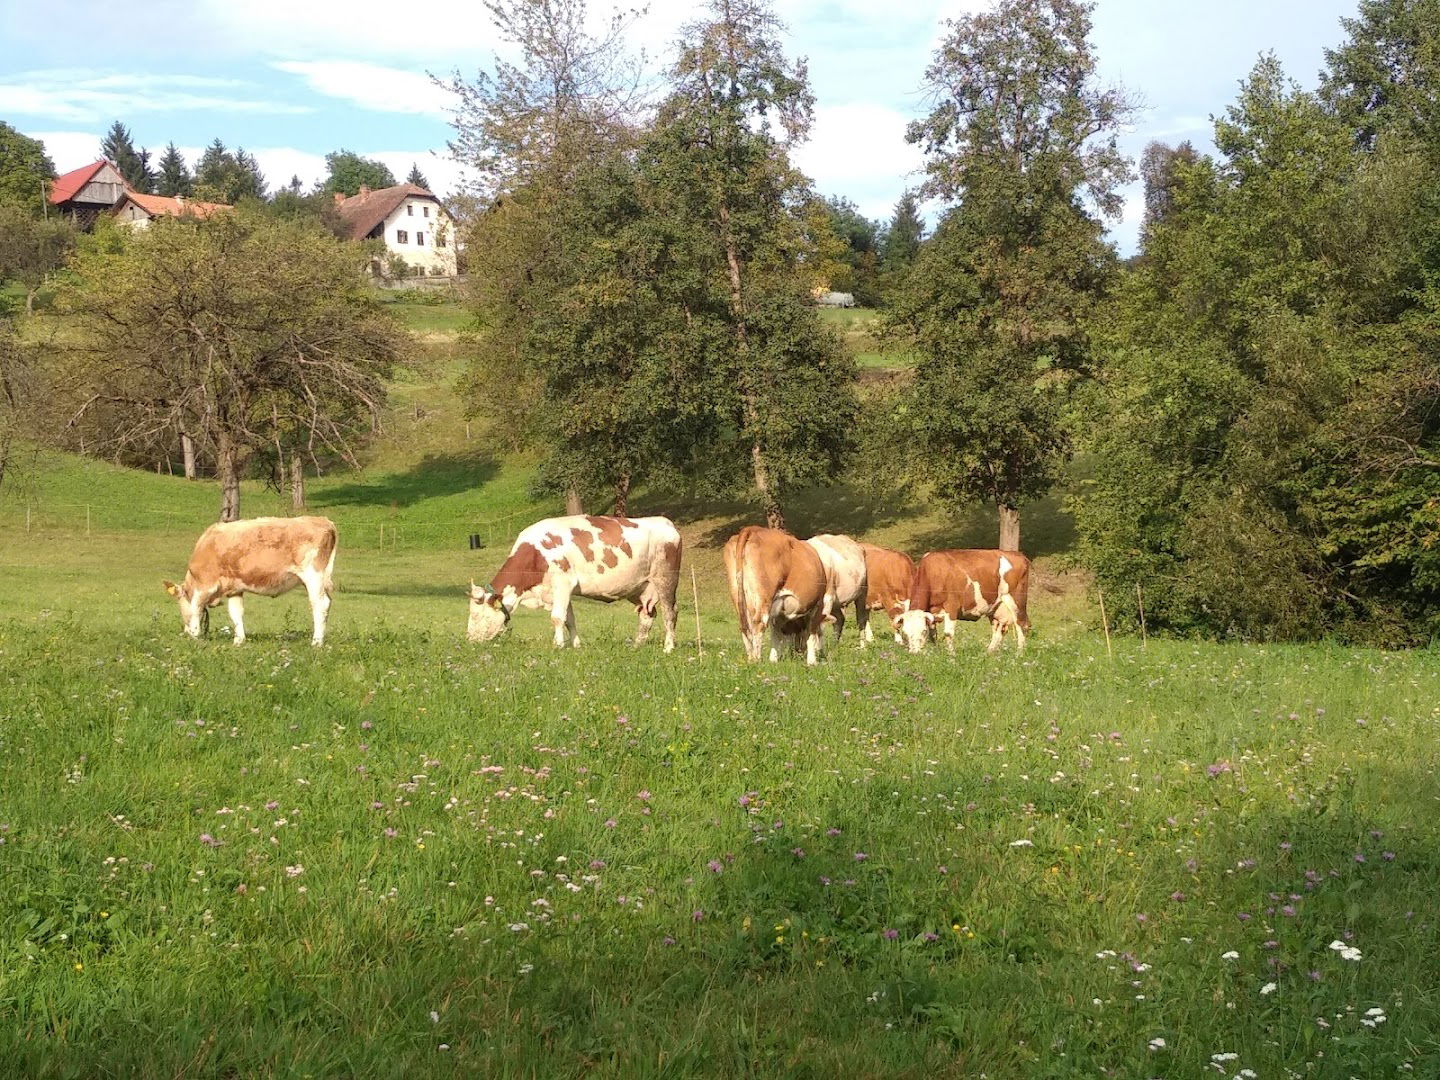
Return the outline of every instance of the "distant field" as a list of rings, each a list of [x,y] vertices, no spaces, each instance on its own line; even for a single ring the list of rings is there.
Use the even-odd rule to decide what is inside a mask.
[[[248,645],[234,649],[221,610],[206,642],[186,640],[160,578],[177,576],[219,499],[213,485],[54,454],[33,459],[0,490],[0,1076],[790,1076],[1098,1077],[1440,1075],[1437,776],[1440,664],[1434,654],[1115,639],[1111,656],[1080,578],[1060,565],[1072,528],[1056,497],[1025,511],[1025,546],[1037,556],[1031,648],[986,658],[983,627],[967,627],[959,657],[903,655],[885,636],[863,653],[850,635],[817,666],[743,664],[718,549],[752,508],[641,491],[634,511],[672,513],[686,538],[677,652],[630,648],[634,609],[579,602],[580,651],[554,652],[545,615],[525,610],[493,645],[466,643],[464,585],[493,574],[518,526],[559,507],[532,494],[530,464],[504,455],[454,399],[459,308],[395,305],[427,337],[423,363],[403,377],[366,470],[313,479],[309,504],[339,523],[338,586],[327,647],[311,650],[303,596],[247,602]],[[791,500],[795,531],[843,530],[913,551],[992,542],[992,511],[943,515],[920,500],[846,484]],[[247,482],[244,513],[285,512],[278,494]],[[826,312],[859,341],[871,313]]]
[[[880,312],[869,308],[821,308],[820,313],[823,321],[837,329],[862,370],[877,370],[886,371],[906,369],[913,366],[914,358],[905,353],[891,349],[878,337]]]

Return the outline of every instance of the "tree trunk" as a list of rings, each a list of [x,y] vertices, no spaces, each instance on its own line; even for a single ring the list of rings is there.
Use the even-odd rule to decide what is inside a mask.
[[[27,289],[25,307],[27,317],[33,316],[34,312],[33,306],[35,297],[38,293],[38,289]]]
[[[740,363],[744,420],[751,440],[752,476],[770,527],[783,530],[785,526],[783,510],[776,493],[772,490],[768,469],[760,439],[758,398],[748,363],[750,353],[742,287],[742,268],[739,254],[729,232],[730,214],[722,200],[719,211],[729,276],[731,306]]]
[[[187,480],[194,480],[196,476],[196,457],[193,439],[186,432],[181,432],[180,438],[184,463],[184,475]]]
[[[1018,508],[1002,503],[999,506],[999,548],[1003,550],[1020,551],[1020,514]]]
[[[577,489],[571,487],[566,489],[565,498],[565,502],[566,514],[571,516],[582,515],[584,511],[581,501],[580,495]]]
[[[289,483],[291,496],[292,510],[299,513],[305,509],[305,483],[303,461],[298,453],[293,453],[290,458],[289,467],[290,479]]]
[[[227,522],[238,520],[240,516],[240,481],[238,456],[233,448],[226,442],[222,441],[217,451],[217,469],[221,485],[222,496],[220,514],[220,521]]]
[[[615,487],[614,514],[618,516],[628,516],[628,497],[630,488],[631,478],[629,473],[624,473],[617,479]]]

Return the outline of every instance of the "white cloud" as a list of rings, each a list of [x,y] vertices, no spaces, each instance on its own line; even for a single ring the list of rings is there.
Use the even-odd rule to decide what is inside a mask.
[[[824,194],[842,195],[853,199],[865,216],[888,218],[903,187],[916,181],[923,158],[918,148],[905,142],[906,116],[895,110],[872,104],[833,105],[817,108],[810,140],[795,152],[796,164],[815,181],[817,189]]]
[[[467,54],[490,47],[495,36],[486,7],[471,0],[441,0],[407,9],[383,0],[346,0],[345,4],[297,2],[293,0],[249,0],[243,4],[228,0],[205,0],[200,6],[201,17],[232,39],[264,54],[293,56],[413,57],[433,62],[433,58]]]
[[[97,74],[58,69],[19,73],[0,79],[0,114],[38,116],[76,123],[147,112],[198,111],[240,113],[297,114],[313,111],[309,107],[255,97],[254,86],[235,80],[185,75],[118,73]]]
[[[434,83],[426,73],[351,60],[320,60],[316,61],[279,61],[272,64],[273,68],[303,77],[313,91],[326,96],[347,100],[370,110],[444,116],[453,99],[449,92]]]
[[[74,131],[32,131],[25,132],[29,137],[40,140],[44,145],[47,153],[56,167],[58,173],[62,174],[100,159],[100,136],[92,132]]]

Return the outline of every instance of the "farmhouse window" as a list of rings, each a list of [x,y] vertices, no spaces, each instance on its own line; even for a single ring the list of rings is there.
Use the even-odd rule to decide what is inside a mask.
[[[417,246],[424,246],[424,232],[417,232],[416,237],[416,242]]]
[[[413,204],[407,204],[406,207],[408,216],[413,216]]]
[[[408,244],[408,230],[396,230],[396,244]]]
[[[423,216],[428,219],[429,215],[429,207],[425,205],[422,209]]]

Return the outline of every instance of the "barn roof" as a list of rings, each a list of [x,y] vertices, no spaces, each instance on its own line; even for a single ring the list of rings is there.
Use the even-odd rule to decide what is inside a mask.
[[[153,216],[179,216],[188,214],[201,218],[208,218],[217,211],[233,208],[228,204],[204,202],[180,198],[145,194],[128,190],[116,206],[117,213],[127,200],[134,203]]]
[[[414,184],[405,183],[377,190],[362,189],[360,193],[337,203],[338,212],[346,223],[351,239],[363,239],[409,197],[427,198],[439,204],[439,199],[429,190]]]
[[[63,174],[53,182],[49,198],[50,203],[58,205],[71,199],[89,183],[100,170],[111,163],[106,159],[102,158],[90,164]]]

